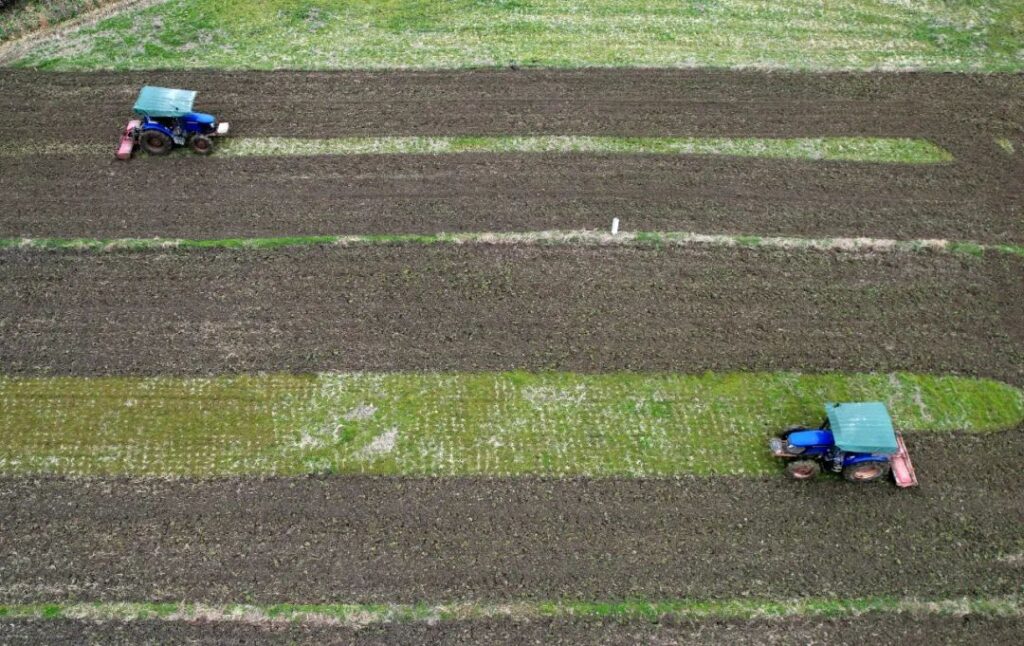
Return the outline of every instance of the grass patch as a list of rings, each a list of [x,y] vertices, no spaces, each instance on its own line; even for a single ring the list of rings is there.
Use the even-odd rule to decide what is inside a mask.
[[[747,157],[889,163],[926,164],[948,162],[954,159],[949,152],[927,140],[911,138],[837,137],[823,138],[728,138],[660,137],[560,136],[502,136],[470,137],[385,136],[323,139],[271,138],[227,138],[219,143],[216,154],[223,156],[289,156],[379,154],[534,153],[596,153],[690,155],[721,155]],[[0,157],[17,157],[35,154],[71,154],[109,156],[112,150],[106,145],[58,144],[0,146]],[[179,154],[192,154],[187,149],[179,149]]]
[[[632,245],[662,248],[669,246],[698,245],[757,247],[819,251],[899,253],[951,253],[980,257],[988,252],[1024,256],[1024,247],[1017,245],[984,245],[966,241],[924,240],[905,241],[865,238],[809,238],[716,234],[702,234],[690,232],[620,232],[614,236],[604,231],[587,230],[567,231],[554,230],[531,232],[482,232],[426,234],[388,234],[341,236],[299,236],[264,238],[189,239],[167,238],[129,238],[107,239],[69,238],[0,238],[0,250],[107,252],[139,252],[169,250],[236,249],[241,250],[282,248],[321,245],[351,246],[382,245],[486,244],[493,245]]]
[[[0,43],[14,39],[29,33],[45,29],[60,24],[96,8],[113,3],[118,0],[0,0]]]
[[[950,71],[1017,71],[1024,68],[1024,7],[1015,0],[924,0],[913,2],[864,0],[824,3],[814,0],[703,0],[694,3],[671,0],[309,0],[174,0],[157,6],[113,17],[61,41],[46,43],[31,51],[19,64],[53,69],[254,68],[456,68],[516,65],[554,67],[677,67],[692,66],[816,69],[928,69]]]
[[[852,137],[775,139],[761,138],[634,137],[568,136],[520,136],[516,137],[387,137],[320,139],[262,138],[226,140],[219,152],[233,156],[375,154],[445,154],[475,152],[499,152],[554,153],[562,152],[690,155],[722,155],[752,157],[902,163],[935,163],[952,161],[952,154],[924,139]]]
[[[995,381],[910,374],[838,374],[752,373],[685,375],[515,373],[266,375],[206,378],[0,378],[0,474],[193,476],[322,473],[449,476],[460,475],[653,476],[772,473],[778,468],[764,447],[766,435],[792,424],[820,422],[823,401],[886,400],[899,429],[929,432],[985,432],[1016,427],[1024,418],[1024,393]]]
[[[251,623],[328,624],[358,627],[381,623],[403,623],[504,618],[527,620],[544,617],[570,617],[588,619],[640,620],[644,621],[805,617],[849,617],[871,612],[949,616],[1018,617],[1022,615],[1021,600],[1016,597],[923,600],[879,596],[842,599],[808,598],[789,600],[744,599],[712,600],[686,599],[608,601],[522,601],[499,604],[476,602],[437,604],[282,604],[263,606],[243,604],[211,605],[188,603],[100,603],[30,604],[0,606],[0,617],[7,619],[49,619],[64,618],[97,621],[165,620],[170,621],[205,621]]]
[[[1015,152],[1015,147],[1012,141],[1008,139],[1004,138],[997,138],[995,141],[1000,148],[1009,155],[1013,155]]]

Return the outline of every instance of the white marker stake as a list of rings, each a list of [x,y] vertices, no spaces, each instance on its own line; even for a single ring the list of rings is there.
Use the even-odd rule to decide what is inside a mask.
[[[617,218],[613,218],[611,232],[612,235],[616,235],[618,233],[619,225],[619,218],[615,217]]]

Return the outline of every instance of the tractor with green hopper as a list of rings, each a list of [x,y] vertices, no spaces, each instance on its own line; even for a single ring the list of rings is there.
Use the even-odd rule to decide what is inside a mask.
[[[189,90],[146,86],[141,89],[133,109],[136,118],[128,122],[121,136],[116,153],[117,159],[129,160],[135,148],[139,147],[152,155],[165,155],[177,146],[189,146],[196,154],[207,155],[213,151],[215,138],[226,135],[229,130],[229,122],[219,121],[213,115],[192,110],[197,92]]]
[[[793,427],[770,439],[770,448],[774,456],[785,461],[787,475],[794,480],[811,480],[824,471],[840,474],[849,482],[864,483],[879,481],[891,475],[899,488],[917,486],[917,478],[902,435],[895,430],[887,408],[882,402],[859,402],[855,403],[825,404],[826,419],[818,428]]]

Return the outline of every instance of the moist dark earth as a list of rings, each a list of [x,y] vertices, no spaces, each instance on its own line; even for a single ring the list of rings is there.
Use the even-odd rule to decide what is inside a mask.
[[[0,236],[169,237],[216,237],[603,228],[618,216],[627,230],[688,230],[709,233],[935,238],[1008,243],[1024,243],[1024,77],[915,74],[808,74],[674,71],[321,73],[60,74],[5,70],[0,73],[0,138],[6,146],[88,143],[110,144],[111,157],[56,155],[0,158]],[[496,135],[566,134],[638,136],[891,136],[928,138],[955,155],[953,163],[922,165],[650,155],[555,154],[376,155],[197,159],[190,154],[122,163],[112,158],[114,144],[142,83],[195,87],[202,106],[231,121],[235,136]],[[90,116],[90,128],[46,128],[39,124],[66,121],[68,105]],[[1019,142],[1012,155],[995,144],[996,137]]]
[[[300,247],[272,250],[215,250],[88,253],[9,250],[0,255],[0,370],[15,375],[127,375],[240,373],[265,371],[446,370],[702,371],[711,370],[883,371],[902,370],[967,374],[1024,384],[1024,259],[1006,254],[800,252],[769,248],[590,246],[568,245],[404,244],[349,247]]]
[[[13,478],[0,481],[0,602],[124,600],[278,603],[301,602],[416,602],[432,600],[739,598],[906,596],[933,598],[1012,595],[1020,591],[1024,512],[1024,471],[1005,467],[1024,461],[1024,435],[1019,431],[988,434],[913,434],[907,439],[921,478],[920,489],[903,491],[887,483],[853,486],[836,478],[796,484],[781,476],[760,478],[600,479],[473,478],[432,479],[348,477],[188,481],[39,479]]]
[[[670,646],[681,644],[858,644],[929,645],[939,643],[956,644],[1015,644],[1024,628],[1019,618],[990,618],[977,616],[945,617],[874,614],[839,619],[797,618],[780,619],[635,622],[631,623],[606,620],[563,619],[444,621],[433,624],[381,624],[357,629],[325,626],[289,625],[252,625],[228,623],[136,621],[99,623],[70,620],[0,620],[0,639],[6,644],[157,644],[178,643],[201,644],[344,644],[358,646],[380,644],[416,644],[571,645],[588,644],[596,646],[636,644]]]

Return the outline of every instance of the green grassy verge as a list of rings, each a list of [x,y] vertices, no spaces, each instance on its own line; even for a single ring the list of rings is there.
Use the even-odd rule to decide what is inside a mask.
[[[996,381],[911,374],[834,374],[752,373],[685,375],[517,373],[430,373],[271,375],[204,378],[0,378],[0,474],[190,475],[338,473],[396,475],[527,475],[652,476],[771,473],[779,468],[766,452],[765,438],[773,431],[795,424],[820,422],[824,401],[877,400],[887,401],[897,426],[905,430],[985,432],[1016,427],[1024,418],[1024,392]]]
[[[129,238],[107,239],[73,238],[0,238],[0,250],[107,252],[139,252],[164,250],[237,249],[270,249],[322,245],[348,246],[385,245],[483,244],[552,245],[629,245],[663,247],[687,245],[705,245],[862,252],[907,253],[927,252],[982,256],[989,252],[1024,256],[1024,245],[985,245],[971,242],[938,240],[899,240],[868,238],[802,238],[771,236],[704,234],[688,232],[633,232],[621,231],[615,235],[606,232],[590,230],[531,232],[477,232],[446,234],[393,234],[334,236],[295,236],[264,238],[185,239],[171,238]]]
[[[683,154],[890,163],[927,164],[953,161],[953,155],[928,140],[909,138],[847,137],[778,139],[766,138],[628,137],[592,136],[506,136],[468,137],[384,136],[323,139],[267,138],[228,138],[218,143],[217,156],[287,156],[374,154],[448,154],[478,152],[498,152],[552,153],[567,152],[682,155]],[[110,146],[82,144],[44,144],[27,146],[0,146],[0,157],[17,157],[33,154],[72,154],[110,156]],[[178,149],[178,154],[192,154],[186,149]]]
[[[552,617],[659,621],[665,619],[747,619],[769,617],[849,617],[869,612],[964,616],[968,614],[987,617],[1018,617],[1023,614],[1019,598],[966,598],[929,601],[891,597],[864,597],[847,599],[810,598],[780,601],[756,599],[714,600],[683,599],[652,601],[638,599],[618,602],[553,601],[529,601],[494,604],[475,602],[440,604],[283,604],[265,606],[234,604],[217,606],[188,603],[75,603],[0,605],[0,619],[53,619],[64,618],[94,621],[127,621],[150,620],[183,621],[216,621],[248,623],[334,624],[358,627],[378,623],[466,620],[501,617],[523,620]]]
[[[509,65],[559,67],[608,66],[678,67],[695,66],[818,69],[908,69],[1014,71],[1024,68],[1024,5],[1014,0],[922,0],[911,2],[876,0],[817,1],[813,0],[703,0],[695,3],[672,0],[267,0],[257,3],[244,0],[174,0],[157,6],[116,16],[60,41],[45,44],[28,54],[20,64],[54,69],[241,68],[453,68]]]

